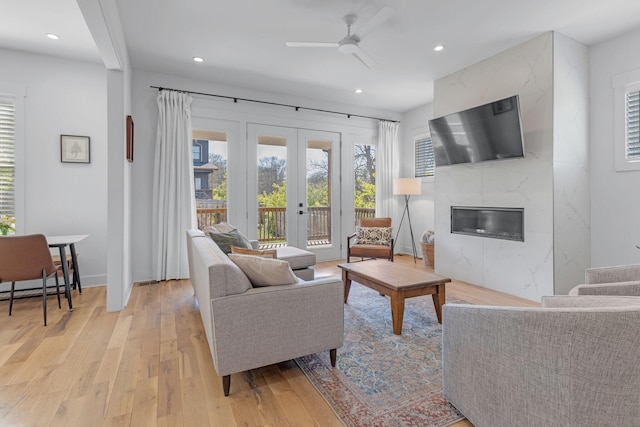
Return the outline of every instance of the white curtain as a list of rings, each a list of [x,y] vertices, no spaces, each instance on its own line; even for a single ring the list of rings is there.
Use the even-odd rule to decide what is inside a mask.
[[[378,136],[378,143],[376,153],[376,215],[379,217],[393,217],[393,179],[398,176],[399,162],[398,134],[399,124],[395,122],[383,121],[379,121]]]
[[[155,153],[154,172],[153,205],[151,212],[152,219],[153,269],[156,280],[169,280],[189,277],[186,237],[186,229],[197,228],[194,192],[193,169],[191,141],[191,112],[190,107],[192,99],[188,94],[174,91],[163,90],[158,94],[157,103],[159,108]]]

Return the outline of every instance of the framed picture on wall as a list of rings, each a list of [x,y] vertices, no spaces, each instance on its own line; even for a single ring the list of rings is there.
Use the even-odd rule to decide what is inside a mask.
[[[61,162],[68,163],[90,163],[90,136],[65,135],[61,135],[60,139],[61,149]]]

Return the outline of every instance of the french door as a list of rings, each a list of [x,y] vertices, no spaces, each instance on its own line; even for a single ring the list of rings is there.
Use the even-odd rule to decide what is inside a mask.
[[[319,260],[339,259],[341,234],[340,207],[340,134],[332,132],[309,130],[248,123],[248,167],[247,200],[250,237],[257,238],[262,246],[290,245],[313,251]]]

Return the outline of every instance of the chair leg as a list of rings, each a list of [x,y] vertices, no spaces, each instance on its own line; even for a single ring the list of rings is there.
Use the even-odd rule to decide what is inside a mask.
[[[59,279],[56,271],[55,275],[56,291],[56,292],[58,304],[59,309],[61,309],[60,289],[59,286]]]
[[[228,396],[229,395],[230,387],[230,375],[226,375],[222,377],[223,383],[223,388],[224,396]]]
[[[44,268],[42,273],[43,285],[43,289],[42,287],[43,293],[43,310],[44,322],[44,326],[47,326],[47,297],[46,282],[47,276],[46,271]]]
[[[10,295],[9,314],[11,317],[12,313],[12,309],[14,296],[15,282],[12,282],[11,286]]]

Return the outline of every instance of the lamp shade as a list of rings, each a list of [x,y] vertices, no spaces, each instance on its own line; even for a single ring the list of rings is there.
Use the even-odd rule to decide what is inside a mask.
[[[393,181],[393,195],[414,195],[421,194],[421,182],[419,178],[395,178]]]

